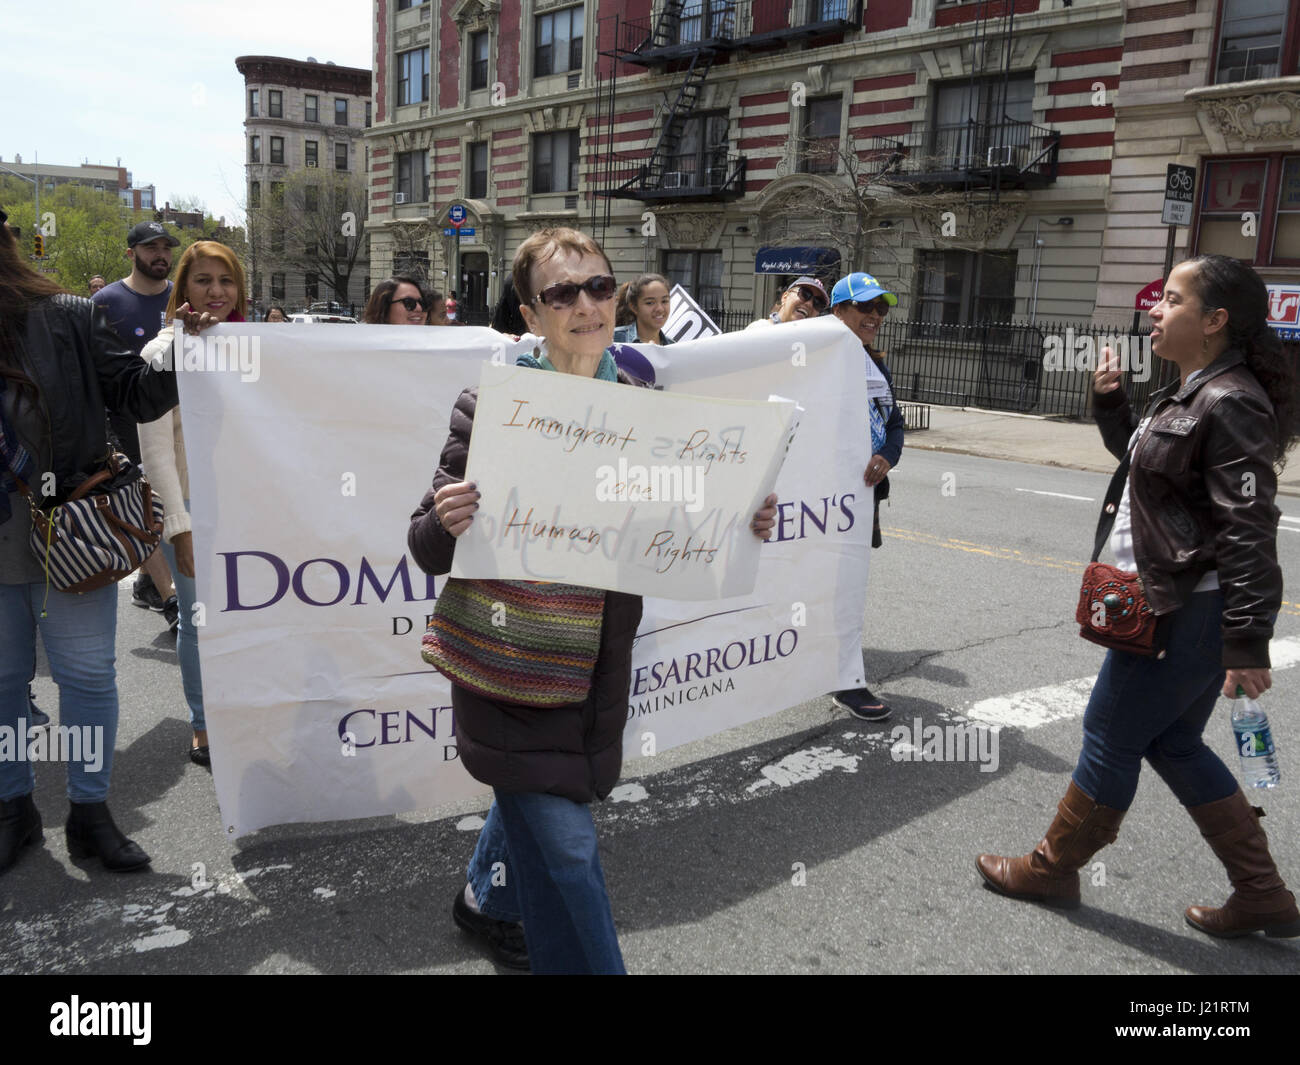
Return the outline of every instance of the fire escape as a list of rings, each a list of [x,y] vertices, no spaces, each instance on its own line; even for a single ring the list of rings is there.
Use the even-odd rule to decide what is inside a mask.
[[[1054,183],[1057,176],[1060,133],[1028,122],[1028,99],[1013,92],[1021,85],[1011,69],[1014,35],[1015,4],[1004,3],[1000,14],[991,18],[987,16],[988,0],[980,0],[965,46],[971,50],[970,74],[965,82],[939,84],[932,106],[933,121],[902,136],[873,137],[868,148],[878,168],[875,180],[899,186],[902,191],[962,190],[967,199],[997,203],[1003,190],[1041,188]]]
[[[608,224],[613,199],[627,199],[649,204],[734,200],[745,194],[746,157],[730,151],[730,136],[725,116],[700,113],[700,99],[710,71],[736,53],[779,49],[795,41],[836,40],[861,26],[863,0],[779,0],[665,0],[653,19],[628,19],[618,14],[601,20],[601,56],[610,60],[610,76],[602,79],[597,93],[597,197],[604,199],[603,222],[593,201],[592,226],[601,231]],[[651,131],[643,148],[629,151],[615,151],[619,69],[628,66],[681,77],[656,135]]]

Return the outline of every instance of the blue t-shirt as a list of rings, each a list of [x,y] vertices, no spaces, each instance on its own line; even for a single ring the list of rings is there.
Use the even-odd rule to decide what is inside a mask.
[[[142,295],[129,288],[124,281],[120,280],[106,286],[90,298],[93,302],[104,307],[110,322],[124,344],[139,355],[147,343],[155,337],[163,325],[163,316],[172,291],[172,281],[168,281],[165,290],[156,295]]]

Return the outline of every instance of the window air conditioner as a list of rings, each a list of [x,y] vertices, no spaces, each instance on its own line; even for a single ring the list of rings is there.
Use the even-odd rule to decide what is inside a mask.
[[[987,163],[988,167],[999,166],[1010,166],[1012,162],[1013,145],[998,145],[987,148]]]
[[[409,195],[403,192],[397,192],[395,195],[395,204],[404,204],[408,201]]]
[[[662,187],[666,189],[673,189],[687,187],[688,183],[688,176],[685,172],[676,171],[674,172],[665,172],[662,182]]]
[[[319,165],[316,160],[307,160],[305,165],[309,168],[315,168]]]

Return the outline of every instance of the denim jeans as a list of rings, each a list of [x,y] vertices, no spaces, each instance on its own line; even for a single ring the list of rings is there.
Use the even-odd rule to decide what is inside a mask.
[[[40,617],[46,598],[45,582],[26,584],[0,584],[0,725],[17,730],[20,718],[28,718],[28,689],[35,652],[35,638],[38,627],[53,677],[59,688],[59,725],[87,735],[86,728],[98,729],[95,740],[96,759],[87,760],[84,746],[79,761],[69,761],[67,791],[72,802],[85,803],[105,801],[109,789],[119,710],[114,662],[118,598],[117,584],[79,595],[49,589],[45,619]],[[24,759],[0,759],[0,799],[9,800],[32,792],[35,780],[33,763],[28,760]]]
[[[1084,744],[1073,776],[1075,784],[1101,805],[1127,811],[1135,794],[1143,757],[1147,760],[1184,806],[1196,806],[1226,798],[1238,788],[1236,778],[1204,742],[1201,735],[1215,707],[1223,682],[1221,622],[1224,595],[1217,590],[1190,595],[1186,605],[1170,616],[1166,658],[1160,659],[1110,650],[1102,666],[1083,719]]]
[[[206,730],[197,632],[193,620],[193,607],[196,599],[195,580],[180,573],[177,567],[175,550],[172,544],[165,541],[160,545],[172,574],[179,606],[179,623],[176,644],[184,693],[189,709],[192,728],[196,731]],[[189,511],[189,501],[185,500],[186,508]]]
[[[499,920],[523,922],[532,971],[536,973],[625,974],[597,848],[597,840],[589,806],[555,795],[498,792],[481,831],[467,875],[481,912]]]

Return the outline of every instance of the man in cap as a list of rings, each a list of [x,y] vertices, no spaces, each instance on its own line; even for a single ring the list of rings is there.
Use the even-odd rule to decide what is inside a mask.
[[[864,474],[864,483],[873,490],[873,549],[882,545],[879,517],[880,502],[889,497],[888,473],[899,461],[904,439],[904,419],[893,398],[892,376],[884,361],[884,353],[875,347],[877,333],[890,308],[897,305],[897,295],[887,291],[870,273],[854,272],[839,280],[833,287],[830,301],[832,313],[852,331],[862,343],[868,363],[883,376],[885,388],[870,389],[869,412],[872,454]],[[834,692],[833,702],[861,720],[878,721],[890,718],[891,708],[867,688]],[[868,370],[869,379],[877,377]]]
[[[792,322],[820,316],[827,310],[830,300],[821,281],[811,276],[802,276],[788,286],[768,317],[750,324],[747,329],[766,325]]]
[[[123,343],[138,355],[160,329],[173,284],[168,278],[172,265],[173,249],[181,243],[158,221],[142,221],[129,230],[126,255],[132,260],[132,273],[126,278],[107,285],[92,296],[93,302],[104,307],[110,321]],[[161,551],[155,551],[144,564],[133,585],[133,604],[163,613],[172,631],[176,631],[179,624],[179,609],[170,572]],[[124,453],[138,466],[141,462],[137,425],[130,418],[113,413],[109,415],[110,426]]]

